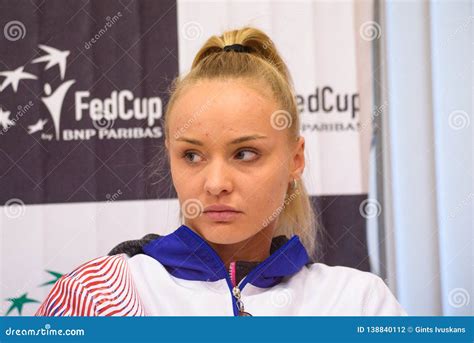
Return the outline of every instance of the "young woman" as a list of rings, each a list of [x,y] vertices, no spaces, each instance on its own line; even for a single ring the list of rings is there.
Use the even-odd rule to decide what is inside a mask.
[[[150,234],[139,240],[123,242],[107,255],[85,263],[58,280],[36,315],[56,316],[231,315],[249,316],[314,315],[407,315],[383,281],[377,275],[346,267],[331,267],[315,261],[316,226],[308,195],[301,178],[305,166],[304,139],[299,133],[299,121],[293,86],[289,73],[270,38],[258,29],[248,27],[211,37],[196,55],[190,72],[184,77],[175,80],[165,116],[165,142],[173,181],[181,207],[182,225],[169,235]]]

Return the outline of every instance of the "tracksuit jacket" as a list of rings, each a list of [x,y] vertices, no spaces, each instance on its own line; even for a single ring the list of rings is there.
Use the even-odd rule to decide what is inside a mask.
[[[36,313],[39,316],[343,316],[390,316],[407,315],[382,279],[374,274],[347,267],[331,266],[321,263],[310,263],[308,255],[298,236],[294,235],[291,239],[284,236],[273,237],[269,257],[260,262],[232,261],[228,269],[215,251],[201,236],[183,224],[168,235],[149,234],[139,240],[127,241],[116,246],[108,255],[94,259],[81,265],[58,280]]]

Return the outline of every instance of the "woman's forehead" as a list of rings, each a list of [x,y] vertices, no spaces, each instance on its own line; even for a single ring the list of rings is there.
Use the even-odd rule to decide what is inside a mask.
[[[226,131],[247,132],[263,131],[267,133],[272,127],[270,122],[271,114],[278,109],[278,104],[270,97],[264,95],[252,86],[248,86],[245,82],[230,82],[214,80],[210,81],[203,81],[194,86],[191,86],[182,93],[174,105],[170,119],[169,127],[172,132],[185,128],[188,133],[196,133],[201,134]]]

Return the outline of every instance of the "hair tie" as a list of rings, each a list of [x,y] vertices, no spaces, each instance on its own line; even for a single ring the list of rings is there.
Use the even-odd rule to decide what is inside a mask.
[[[248,47],[241,44],[232,44],[234,45],[230,45],[224,46],[223,50],[227,52],[228,51],[242,52],[246,52],[247,53],[251,51],[252,50]]]

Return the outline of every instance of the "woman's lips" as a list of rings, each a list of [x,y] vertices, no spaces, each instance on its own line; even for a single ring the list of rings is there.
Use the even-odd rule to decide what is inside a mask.
[[[222,221],[227,222],[235,220],[241,213],[242,212],[230,211],[208,211],[203,213],[210,219],[214,221]]]

